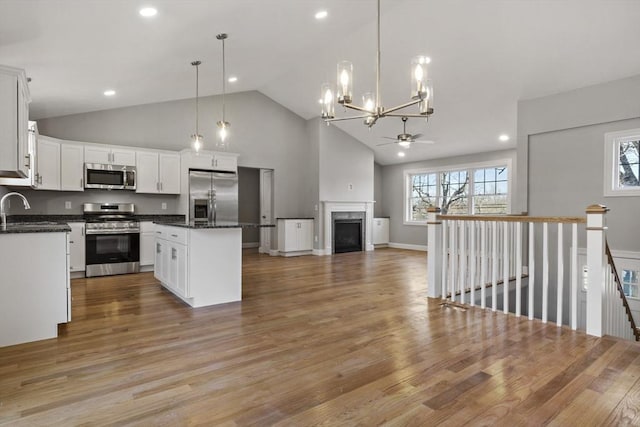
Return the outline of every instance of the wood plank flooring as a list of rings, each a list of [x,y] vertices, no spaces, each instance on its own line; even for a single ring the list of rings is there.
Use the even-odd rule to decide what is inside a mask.
[[[598,339],[552,325],[477,309],[460,310],[426,298],[426,254],[389,248],[367,253],[350,253],[327,257],[274,258],[248,251],[243,256],[243,302],[198,309],[190,309],[162,288],[151,273],[73,280],[73,322],[60,327],[60,338],[0,349],[0,424],[13,426],[54,425],[139,425],[143,426],[218,425],[344,426],[357,425],[425,426],[438,425],[640,425],[640,344],[609,338]]]

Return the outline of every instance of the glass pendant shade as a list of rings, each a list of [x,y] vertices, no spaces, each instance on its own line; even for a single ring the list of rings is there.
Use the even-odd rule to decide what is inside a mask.
[[[372,115],[376,110],[376,101],[375,94],[370,92],[366,92],[362,97],[363,107],[367,110],[372,112]],[[365,124],[370,125],[374,119],[373,114],[372,116],[365,118]]]
[[[199,152],[202,148],[203,144],[203,138],[201,135],[197,135],[193,134],[195,135],[191,135],[191,142],[192,148],[195,152]]]
[[[353,99],[353,66],[351,62],[347,61],[342,61],[338,63],[337,70],[337,80],[338,84],[337,93],[337,99],[339,103],[351,103]]]
[[[225,121],[219,121],[217,123],[219,140],[217,143],[217,147],[221,149],[226,149],[226,148],[228,144],[226,140],[229,134],[229,131],[230,123]]]
[[[433,113],[433,94],[434,96],[432,81],[427,79],[426,90],[426,97],[422,98],[419,104],[418,103],[419,109],[419,113],[423,115],[429,115]]]
[[[424,56],[417,56],[412,59],[411,66],[411,89],[412,87],[411,95],[412,99],[426,99],[428,94],[427,81],[427,66],[429,59]]]
[[[322,108],[321,117],[324,119],[331,118],[335,118],[334,101],[334,97],[332,88],[330,84],[326,83],[321,86],[321,99],[320,97]]]

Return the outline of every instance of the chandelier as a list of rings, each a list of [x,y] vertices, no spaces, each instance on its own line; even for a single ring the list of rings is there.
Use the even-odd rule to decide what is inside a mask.
[[[226,139],[228,135],[228,130],[231,124],[225,120],[225,106],[226,84],[226,75],[225,52],[225,41],[229,36],[225,33],[221,33],[215,37],[222,42],[222,87],[223,91],[222,106],[222,120],[217,122],[219,140],[216,145],[220,149],[226,149],[228,146]]]
[[[191,65],[195,67],[196,71],[196,104],[195,127],[195,134],[191,135],[191,144],[194,151],[199,152],[202,147],[203,143],[203,137],[199,133],[198,124],[199,126],[199,92],[198,88],[199,80],[199,75],[198,68],[201,63],[202,62],[198,60],[191,62]]]
[[[380,74],[381,66],[380,37],[380,0],[377,0],[377,48],[376,71],[376,84],[375,93],[365,93],[362,98],[362,106],[353,104],[353,64],[347,60],[339,62],[337,68],[337,89],[334,96],[333,86],[327,83],[322,85],[320,102],[322,106],[321,117],[327,122],[340,121],[356,119],[364,119],[364,124],[371,128],[380,118],[389,117],[418,117],[427,118],[435,111],[432,107],[433,99],[433,88],[427,74],[427,65],[430,61],[429,57],[421,56],[414,57],[411,63],[411,101],[391,108],[385,109],[380,102]],[[335,100],[344,107],[361,112],[359,115],[337,118],[335,114],[334,104]],[[415,113],[397,112],[413,105],[418,106],[418,111]]]

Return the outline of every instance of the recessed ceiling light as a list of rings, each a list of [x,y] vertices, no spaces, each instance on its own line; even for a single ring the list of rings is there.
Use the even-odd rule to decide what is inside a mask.
[[[139,10],[139,14],[144,17],[152,17],[156,15],[158,10],[152,7],[146,7]]]
[[[502,142],[506,142],[509,141],[510,137],[506,134],[502,134],[499,136],[499,140]]]
[[[114,96],[116,94],[115,90],[106,90],[102,93],[106,96],[111,97],[109,96]]]
[[[325,10],[320,10],[322,11],[318,11],[315,15],[315,19],[320,20],[325,18],[328,16],[328,12]]]
[[[405,157],[405,152],[401,151],[397,153],[398,157]]]
[[[237,82],[238,78],[236,76],[232,76],[228,78],[228,82],[231,83]]]
[[[318,103],[321,104],[323,104],[323,100],[322,99],[318,99]]]

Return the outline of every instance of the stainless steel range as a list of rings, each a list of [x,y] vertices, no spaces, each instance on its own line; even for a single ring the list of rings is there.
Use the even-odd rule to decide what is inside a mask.
[[[134,218],[135,205],[130,203],[85,203],[83,208],[86,222],[86,277],[102,276],[131,273],[139,272],[140,246],[140,231],[139,222]]]

